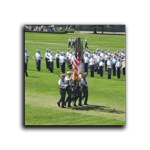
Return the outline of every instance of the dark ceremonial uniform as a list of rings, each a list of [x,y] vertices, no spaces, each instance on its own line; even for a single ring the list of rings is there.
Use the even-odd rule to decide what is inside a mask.
[[[73,37],[72,42],[72,47],[76,48],[75,47],[75,39]]]
[[[59,87],[59,92],[61,96],[60,100],[57,103],[60,106],[60,103],[63,104],[61,105],[62,108],[64,107],[64,100],[65,100],[65,96],[66,96],[66,87],[67,87],[67,85],[65,87]],[[64,83],[61,78],[61,79],[58,81],[58,85],[60,86],[60,85],[65,85],[66,84],[66,80],[64,79]],[[62,103],[61,103],[62,102]]]
[[[85,97],[84,104],[85,105],[87,105],[88,95],[88,79],[86,78],[82,78],[81,82],[82,86],[82,90],[83,94],[82,101]]]

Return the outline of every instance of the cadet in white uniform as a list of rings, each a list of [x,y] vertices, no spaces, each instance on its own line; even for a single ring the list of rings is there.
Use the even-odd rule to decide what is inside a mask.
[[[100,74],[100,68],[99,64],[102,58],[100,55],[100,52],[98,52],[98,54],[97,58],[96,63],[98,67],[97,68],[97,74]]]
[[[68,44],[68,48],[71,47],[72,49],[71,42],[71,38],[69,36]]]
[[[105,61],[105,71],[108,71],[107,65],[108,57],[109,57],[107,53],[106,51],[104,59]]]
[[[37,59],[38,51],[40,50],[36,49],[35,58],[36,63],[36,67],[38,70],[37,63]]]
[[[108,73],[108,79],[111,79],[111,70],[112,64],[109,56],[108,59],[107,63]]]
[[[105,56],[104,50],[102,50],[102,53],[100,55],[102,58],[103,60]]]
[[[87,74],[88,76],[88,68],[89,60],[88,55],[89,54],[85,53],[84,62],[84,68],[85,66],[84,70]]]
[[[120,53],[118,49],[116,54],[118,58],[122,55]]]
[[[47,70],[49,68],[48,63],[48,59],[49,49],[46,49],[45,57],[46,65]]]
[[[117,70],[117,78],[121,79],[120,78],[120,74],[121,72],[122,62],[120,60],[120,58],[119,58],[116,64]]]
[[[36,55],[37,65],[37,70],[40,71],[41,67],[41,60],[43,57],[41,53],[40,55],[40,50],[38,50],[38,54]]]
[[[88,96],[88,79],[86,78],[87,74],[85,73],[83,73],[83,78],[81,80],[82,90],[83,94],[82,101],[85,97],[84,104],[85,105],[89,105],[87,104]]]
[[[26,76],[28,76],[27,69],[27,58],[25,54],[25,72]],[[25,51],[26,53],[26,50]]]
[[[113,76],[116,76],[116,66],[117,60],[115,54],[114,57],[112,60],[112,64]]]
[[[91,73],[91,77],[94,77],[94,72],[96,60],[93,58],[93,55],[91,55],[91,60],[90,58],[89,62]]]
[[[88,41],[86,36],[85,43],[85,49],[88,48],[87,43],[88,45]]]
[[[28,64],[29,52],[28,54],[26,48],[25,51],[25,53],[26,65],[29,65]],[[27,70],[27,66],[26,66],[26,70]]]
[[[61,74],[61,78],[58,82],[59,88],[59,92],[61,96],[61,97],[60,99],[57,103],[60,108],[60,104],[62,101],[62,103],[61,107],[64,108],[66,107],[64,107],[64,103],[66,92],[66,88],[67,86],[65,78],[65,74]]]
[[[125,57],[125,54],[123,49],[121,53],[121,58]]]
[[[109,57],[111,54],[109,49],[108,52]]]
[[[65,58],[65,53],[62,53],[62,56],[60,56],[60,60],[61,68],[62,73],[65,73],[65,63],[67,60],[66,56]]]
[[[99,71],[100,69],[99,73],[100,71],[100,76],[103,77],[103,73],[104,67],[105,63],[104,65],[104,60],[102,58],[100,63],[99,64],[100,68]]]
[[[51,52],[49,56],[48,57],[49,65],[49,69],[52,74],[53,72],[53,67],[54,69],[53,65],[54,63],[53,62],[55,59],[55,57],[52,52]]]
[[[65,76],[66,84],[69,86],[66,87],[66,91],[68,95],[68,96],[65,101],[64,103],[65,107],[67,102],[68,102],[68,107],[71,107],[70,103],[71,105],[71,81],[72,83],[71,71],[67,72],[68,76],[66,78]]]
[[[66,55],[68,59],[70,53],[70,49],[68,47],[68,53],[67,51]]]
[[[75,48],[75,40],[73,36],[72,43],[72,48],[74,46]]]
[[[90,50],[88,50],[88,56],[90,60],[92,53],[91,55]]]
[[[59,50],[57,50],[57,54],[55,55],[56,61],[56,65],[58,69],[59,67],[59,59],[60,55]]]

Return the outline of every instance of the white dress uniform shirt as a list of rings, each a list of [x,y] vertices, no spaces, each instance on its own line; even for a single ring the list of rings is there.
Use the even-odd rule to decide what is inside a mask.
[[[37,58],[38,52],[36,52],[35,57],[36,58]]]
[[[49,61],[48,59],[49,62],[54,62],[52,61],[56,58],[54,56],[50,54],[48,57]]]
[[[104,58],[107,62],[109,56],[107,55],[106,54]]]
[[[60,79],[58,82],[59,87],[60,85],[65,85],[66,83],[66,80],[64,78],[64,82]],[[62,89],[66,89],[67,85],[64,87],[60,87]],[[65,83],[65,84],[64,84],[64,83]]]
[[[108,55],[111,55],[110,51],[109,53],[108,51]]]
[[[60,57],[59,61],[62,65],[63,61],[64,63],[66,59],[67,60],[65,56],[60,56]]]
[[[85,39],[85,43],[88,43],[88,41],[89,40]]]
[[[96,54],[92,54],[94,55],[94,58],[96,61],[98,56]]]
[[[66,76],[68,77],[65,77],[66,83],[68,79],[69,80],[71,79],[71,75],[70,77]],[[69,81],[69,85],[70,87],[71,85],[71,81]]]
[[[29,55],[30,54],[26,52],[25,55],[25,57],[28,57]]]
[[[112,60],[112,64],[116,64],[117,62],[117,60],[113,58]]]
[[[70,52],[67,52],[66,55],[68,58],[70,54]]]
[[[107,68],[111,68],[112,67],[112,63],[111,60],[108,60],[107,63]]]
[[[86,55],[84,58],[84,63],[89,63],[89,59]]]
[[[69,39],[68,42],[71,42],[71,39]]]
[[[86,77],[84,82],[84,80],[83,77],[81,80],[81,84],[88,86],[88,79]],[[86,80],[86,84],[85,82]]]
[[[89,54],[88,52],[88,56],[90,59],[92,54],[90,52]]]
[[[25,58],[27,64],[28,62],[29,53],[25,52]]]
[[[71,60],[73,55],[74,54],[69,54],[69,59]]]
[[[122,66],[122,62],[121,61],[117,61],[116,66],[117,67],[121,67]]]
[[[45,54],[45,58],[48,58],[49,52],[46,52]]]
[[[41,58],[42,56],[43,58],[42,54],[39,54],[39,52],[36,56],[37,60],[40,60]]]
[[[72,39],[72,42],[75,42],[75,39]]]
[[[104,67],[105,63],[104,65],[104,62],[100,62],[99,65],[100,66]]]
[[[60,56],[60,53],[58,53],[54,56],[57,58],[61,57]]]
[[[102,58],[101,56],[97,56],[97,63],[101,63],[100,62]]]
[[[100,53],[100,55],[103,59],[105,55],[105,53]]]
[[[122,52],[121,55],[121,57],[126,55],[125,54],[125,53]]]
[[[89,65],[94,65],[96,61],[94,58],[91,58],[89,61]]]

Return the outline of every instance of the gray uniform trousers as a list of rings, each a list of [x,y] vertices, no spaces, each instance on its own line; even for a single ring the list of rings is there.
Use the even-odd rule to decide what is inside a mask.
[[[71,100],[71,91],[70,86],[67,86],[66,91],[68,95],[68,96],[65,101],[66,104],[68,101],[68,106],[70,106]]]
[[[84,86],[82,88],[83,95],[82,100],[85,98],[84,104],[87,104],[88,96],[88,87]]]
[[[63,89],[59,88],[59,92],[61,96],[60,101],[59,99],[58,103],[62,102],[61,108],[62,107],[64,107],[64,102],[66,94],[66,89]]]

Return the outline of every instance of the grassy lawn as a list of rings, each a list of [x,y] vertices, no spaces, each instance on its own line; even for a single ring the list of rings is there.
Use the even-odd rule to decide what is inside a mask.
[[[41,71],[37,72],[35,60],[31,57],[35,56],[36,49],[39,49],[44,58],[44,56],[47,48],[52,50],[53,54],[55,55],[58,48],[62,52],[67,52],[68,38],[78,36],[77,34],[57,34],[37,33],[25,32],[25,49],[27,49],[30,56],[28,64],[28,77],[25,76],[25,125],[125,125],[125,75],[124,77],[121,71],[121,79],[117,79],[117,76],[112,76],[112,80],[108,79],[108,73],[104,71],[104,76],[100,77],[96,72],[94,78],[90,78],[90,71],[88,76],[89,84],[88,82],[89,88],[88,106],[75,107],[73,106],[70,108],[67,107],[64,109],[59,108],[56,104],[60,97],[58,90],[58,83],[59,77],[54,73],[50,73],[46,68],[45,60],[43,57],[41,64]],[[105,35],[83,34],[79,34],[79,36],[84,38],[87,37],[89,42],[88,46],[92,54],[97,48],[103,49],[105,51],[109,49],[111,53],[116,52],[116,50],[125,50],[125,35]],[[54,72],[57,71],[57,73],[61,74],[60,68],[56,69],[56,62],[54,62]],[[66,72],[70,70],[66,67]],[[71,50],[74,51],[73,47]]]

